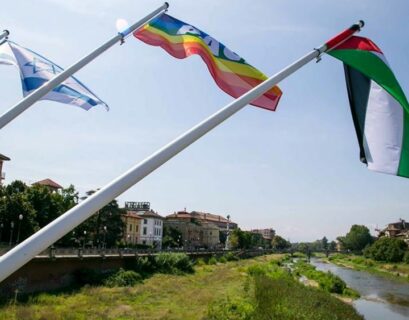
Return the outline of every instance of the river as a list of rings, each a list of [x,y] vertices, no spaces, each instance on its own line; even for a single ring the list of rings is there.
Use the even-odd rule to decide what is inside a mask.
[[[400,281],[376,275],[362,271],[358,271],[343,267],[340,267],[330,263],[325,263],[316,259],[312,259],[311,263],[319,270],[324,271],[330,271],[344,280],[348,286],[354,289],[360,293],[361,298],[354,301],[353,305],[359,313],[363,315],[368,320],[409,320],[409,283],[400,282]]]

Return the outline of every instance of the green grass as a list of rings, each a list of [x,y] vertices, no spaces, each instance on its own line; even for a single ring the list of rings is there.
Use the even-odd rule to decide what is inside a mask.
[[[277,319],[284,320],[289,319],[320,320],[342,319],[359,320],[364,318],[357,314],[353,307],[333,297],[328,293],[320,289],[307,287],[298,282],[291,273],[282,268],[276,263],[262,264],[254,264],[247,269],[250,276],[250,280],[247,285],[247,294],[243,297],[228,298],[215,302],[210,305],[206,320],[222,320],[226,319],[243,320],[258,320]]]
[[[377,274],[383,276],[390,277],[404,281],[409,281],[409,265],[403,262],[399,263],[392,263],[380,262],[361,256],[341,254],[330,255],[328,261],[338,265],[343,266],[357,270],[366,271]]]
[[[55,294],[45,293],[30,298],[24,303],[9,303],[0,308],[0,320],[27,319],[154,319],[246,319],[233,317],[234,313],[247,314],[259,315],[257,319],[271,319],[262,317],[263,312],[260,308],[261,305],[272,305],[276,307],[264,311],[279,318],[274,319],[352,319],[361,319],[352,307],[338,300],[322,290],[306,287],[300,284],[276,264],[271,262],[283,256],[273,255],[253,259],[227,262],[220,264],[195,266],[195,273],[182,275],[172,274],[156,274],[131,287],[118,287],[86,286],[76,292]],[[232,313],[231,317],[216,318],[219,309]],[[223,303],[231,308],[220,307],[219,303]],[[267,289],[268,295],[263,295],[263,289]]]
[[[334,293],[353,298],[359,298],[359,293],[352,289],[347,287],[346,283],[339,277],[330,272],[324,272],[316,269],[316,267],[312,265],[301,260],[298,260],[294,267],[295,269],[295,274],[304,276],[310,280],[313,280],[317,282],[320,288],[330,293]]]

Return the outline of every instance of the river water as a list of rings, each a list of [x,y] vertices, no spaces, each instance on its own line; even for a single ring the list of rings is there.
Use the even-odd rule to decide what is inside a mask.
[[[325,263],[314,258],[311,262],[318,270],[325,271],[330,271],[344,280],[348,286],[354,289],[360,293],[361,298],[354,301],[353,305],[357,310],[361,314],[368,320],[409,320],[409,284],[392,279],[376,275],[362,271],[358,271],[343,267],[340,267],[330,263]]]

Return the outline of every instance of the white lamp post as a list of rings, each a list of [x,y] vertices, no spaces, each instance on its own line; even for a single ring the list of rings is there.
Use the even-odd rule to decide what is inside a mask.
[[[20,235],[21,223],[23,219],[23,215],[21,213],[18,218],[19,220],[18,230],[16,242],[17,244],[19,243]]]

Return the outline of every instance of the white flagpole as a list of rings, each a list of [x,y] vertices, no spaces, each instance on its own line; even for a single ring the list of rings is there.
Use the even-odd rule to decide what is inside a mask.
[[[192,128],[117,178],[85,200],[50,223],[5,254],[0,257],[0,282],[44,250],[80,224],[104,206],[131,187],[218,125],[281,81],[327,50],[327,46],[325,44],[315,49],[282,70],[215,113]],[[360,25],[355,25],[358,32]]]
[[[36,102],[53,89],[82,68],[104,52],[115,44],[122,41],[128,35],[132,32],[140,28],[153,19],[163,13],[168,9],[169,5],[165,2],[162,6],[152,12],[128,28],[123,32],[119,33],[105,43],[77,62],[56,76],[39,88],[33,92],[0,116],[0,129],[1,129]]]

